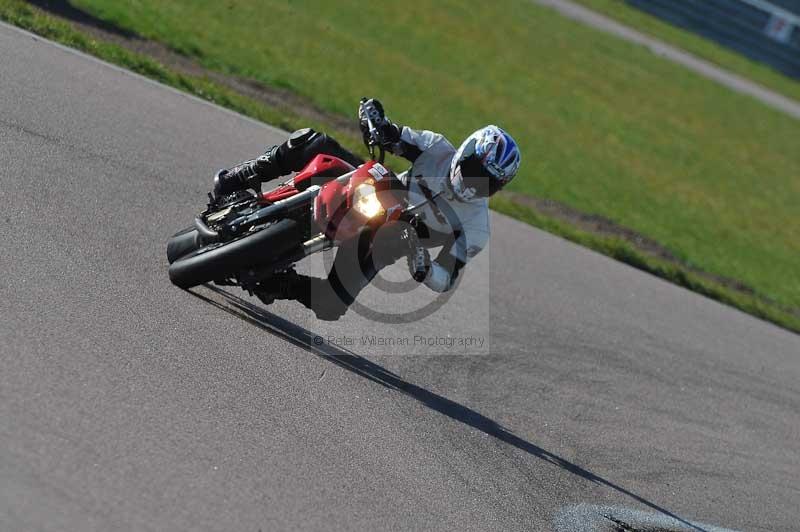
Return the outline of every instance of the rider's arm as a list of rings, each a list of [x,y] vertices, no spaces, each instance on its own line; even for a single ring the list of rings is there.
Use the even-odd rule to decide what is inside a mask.
[[[431,261],[431,266],[429,272],[424,281],[424,285],[437,292],[446,292],[454,286],[463,267],[487,245],[490,234],[487,205],[484,209],[476,209],[476,214],[463,221],[460,232],[452,246],[446,246],[435,260]]]
[[[452,152],[447,155],[451,156],[456,151],[442,135],[426,130],[416,130],[394,123],[386,116],[383,105],[379,100],[362,98],[359,107],[359,126],[365,139],[365,143],[376,142],[385,149],[396,155],[401,156],[414,163],[421,154],[439,146],[442,152]]]
[[[455,150],[443,135],[427,130],[415,130],[406,126],[399,126],[392,124],[397,130],[396,140],[388,146],[391,152],[408,160],[414,162],[422,153],[430,150],[441,151],[443,157],[452,157],[452,154]]]

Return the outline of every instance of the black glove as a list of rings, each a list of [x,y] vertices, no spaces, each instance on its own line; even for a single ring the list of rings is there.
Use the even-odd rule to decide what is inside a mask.
[[[420,242],[415,229],[410,227],[403,230],[401,237],[407,247],[407,259],[409,271],[411,276],[416,282],[423,282],[427,277],[431,268],[431,260],[428,250]]]
[[[387,147],[397,143],[400,139],[400,128],[391,122],[385,115],[383,106],[379,100],[362,98],[359,108],[359,125],[366,143],[372,140],[372,136],[369,125],[370,120],[375,130],[375,141],[379,146]]]

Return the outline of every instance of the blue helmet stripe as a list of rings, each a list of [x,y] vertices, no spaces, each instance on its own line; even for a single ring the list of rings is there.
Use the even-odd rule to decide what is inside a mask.
[[[504,133],[503,136],[505,141],[505,147],[502,155],[500,158],[499,164],[504,165],[508,162],[508,157],[512,156],[517,147],[515,143],[512,138],[508,135]]]

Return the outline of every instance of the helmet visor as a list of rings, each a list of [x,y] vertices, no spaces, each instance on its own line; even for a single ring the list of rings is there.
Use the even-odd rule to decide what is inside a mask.
[[[490,171],[485,167],[480,159],[475,155],[471,155],[461,160],[455,168],[455,174],[452,178],[451,181],[456,192],[461,199],[469,199],[477,197],[488,197],[497,190],[493,190],[496,181]]]

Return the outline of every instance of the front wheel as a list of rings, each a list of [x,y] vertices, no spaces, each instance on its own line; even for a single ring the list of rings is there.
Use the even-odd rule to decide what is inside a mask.
[[[231,278],[241,271],[257,265],[263,265],[278,260],[288,251],[299,245],[302,240],[302,230],[295,220],[285,219],[270,224],[262,229],[231,241],[219,243],[212,243],[194,250],[174,260],[169,267],[169,276],[173,284],[185,289],[215,280]]]

